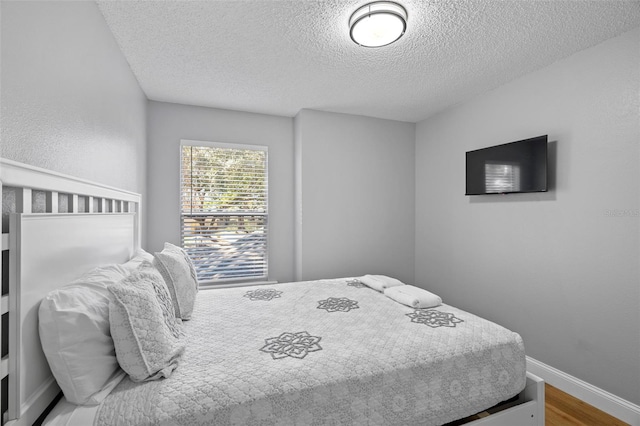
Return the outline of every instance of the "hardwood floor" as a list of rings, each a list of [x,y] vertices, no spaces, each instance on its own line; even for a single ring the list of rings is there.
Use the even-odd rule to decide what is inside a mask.
[[[628,426],[628,424],[619,420],[572,396],[550,385],[545,384],[545,426]]]

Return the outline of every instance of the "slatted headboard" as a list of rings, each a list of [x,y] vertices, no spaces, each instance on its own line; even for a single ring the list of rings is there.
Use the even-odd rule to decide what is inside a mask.
[[[3,424],[18,425],[31,425],[61,391],[52,376],[40,345],[37,314],[40,301],[49,291],[64,285],[96,266],[112,263],[124,263],[140,245],[141,195],[4,159],[0,159],[0,181],[3,204],[2,223],[2,283],[0,340],[2,345],[0,400]]]

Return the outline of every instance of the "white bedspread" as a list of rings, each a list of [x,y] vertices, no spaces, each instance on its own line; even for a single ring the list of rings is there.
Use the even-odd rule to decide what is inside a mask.
[[[523,342],[519,335],[493,323],[448,305],[419,310],[402,305],[371,289],[346,280],[319,281],[205,291],[199,292],[192,320],[184,323],[189,344],[181,363],[169,379],[138,384],[124,379],[101,406],[95,424],[99,426],[114,425],[295,425],[332,424],[437,425],[474,414],[518,394],[525,386],[525,362]]]

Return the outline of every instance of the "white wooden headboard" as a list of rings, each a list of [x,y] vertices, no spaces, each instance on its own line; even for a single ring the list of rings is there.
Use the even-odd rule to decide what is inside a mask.
[[[52,376],[40,345],[37,314],[40,301],[48,292],[66,284],[94,267],[109,263],[124,263],[140,245],[141,195],[0,158],[0,177],[3,212],[2,252],[8,251],[8,262],[0,262],[4,272],[2,287],[7,288],[5,280],[8,275],[8,294],[3,294],[1,300],[2,323],[8,320],[8,353],[0,360],[2,415],[2,424],[19,425],[31,425],[61,391]],[[0,330],[7,329],[6,324],[1,324]],[[0,331],[0,340],[7,341]]]

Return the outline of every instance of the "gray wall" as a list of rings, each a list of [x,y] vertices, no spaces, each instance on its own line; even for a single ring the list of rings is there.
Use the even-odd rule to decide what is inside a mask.
[[[151,101],[148,107],[148,136],[149,140],[148,163],[148,202],[149,206],[148,225],[148,251],[159,251],[165,241],[180,244],[179,194],[180,140],[184,139],[204,141],[269,146],[269,279],[285,282],[293,280],[294,232],[294,179],[293,118],[166,103]]]
[[[3,1],[1,3],[1,86],[0,153],[2,157],[144,194],[146,187],[146,99],[96,5],[92,2],[45,1]]]
[[[427,288],[441,295],[446,302],[480,315],[511,328],[523,335],[527,355],[639,405],[640,401],[640,281],[639,268],[640,128],[638,120],[640,85],[640,28],[574,55],[469,102],[417,124],[416,142],[416,275]],[[554,188],[547,194],[465,197],[465,151],[548,133],[552,146],[552,180]]]
[[[303,110],[295,117],[296,153],[296,279],[307,280],[311,279],[378,274],[390,275],[409,283],[414,283],[414,199],[415,177],[414,170],[415,124],[366,117],[309,110]]]

